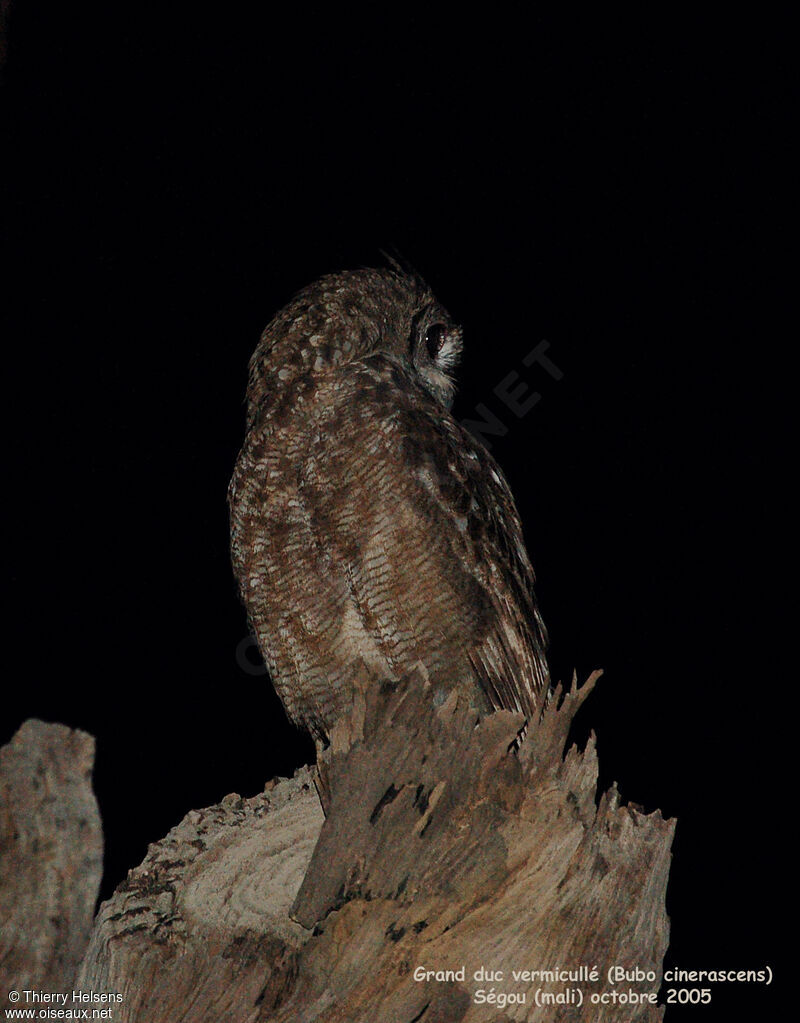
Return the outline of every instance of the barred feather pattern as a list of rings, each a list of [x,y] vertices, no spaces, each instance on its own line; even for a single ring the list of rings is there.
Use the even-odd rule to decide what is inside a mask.
[[[534,576],[513,497],[493,457],[451,416],[452,371],[461,348],[461,331],[419,278],[393,269],[353,271],[327,277],[301,292],[267,327],[249,365],[247,434],[229,488],[232,559],[242,598],[269,673],[290,719],[324,745],[335,722],[352,704],[354,688],[397,678],[419,665],[430,683],[432,700],[442,702],[454,688],[482,713],[504,707],[531,716],[547,690],[546,633],[534,596]]]

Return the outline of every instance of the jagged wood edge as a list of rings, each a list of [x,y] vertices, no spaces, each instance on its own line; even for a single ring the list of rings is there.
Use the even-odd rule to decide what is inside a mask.
[[[531,835],[547,844],[568,815],[573,847],[552,890],[566,893],[579,908],[587,899],[599,915],[618,895],[604,893],[602,872],[613,881],[616,851],[626,842],[642,861],[634,888],[648,891],[649,912],[618,911],[598,930],[609,948],[620,929],[629,935],[629,945],[615,951],[624,963],[641,965],[643,958],[660,971],[668,933],[663,901],[674,824],[620,805],[615,788],[596,802],[596,760],[593,735],[584,751],[562,753],[572,719],[600,676],[595,673],[582,687],[557,688],[516,752],[519,716],[499,712],[480,721],[454,699],[435,711],[419,678],[366,695],[337,732],[323,765],[332,789],[331,813],[322,831],[337,833],[338,857],[331,856],[321,834],[304,884],[327,892],[312,933],[286,920],[256,927],[235,918],[212,926],[197,910],[196,892],[208,890],[222,855],[233,855],[257,826],[280,833],[280,809],[298,798],[298,783],[305,812],[318,803],[310,772],[272,787],[272,799],[229,797],[218,807],[188,815],[179,846],[195,850],[193,857],[176,856],[174,832],[150,851],[146,859],[101,911],[80,979],[85,985],[109,985],[126,993],[125,1019],[291,1021],[411,1020],[421,1012],[425,1022],[485,1019],[473,1001],[474,985],[414,982],[412,972],[418,960],[446,963],[476,945],[487,948],[520,931],[517,917],[508,918],[503,892],[525,881],[515,898],[514,913],[524,911]],[[402,850],[406,823],[443,843],[454,820],[476,831],[480,864],[471,863],[455,893],[425,869],[402,885],[386,872],[392,840]],[[415,789],[384,800],[387,784],[375,800],[341,796],[368,769],[374,789],[397,774],[397,728],[414,726],[417,736],[404,755],[406,765],[433,753],[432,739],[449,742],[450,756],[443,766],[445,776],[472,778],[477,803],[429,792],[414,805]],[[661,1019],[661,1010],[643,1007],[613,1018],[648,1021]],[[559,932],[550,920],[536,930],[545,954]],[[309,855],[321,819],[301,825]],[[580,888],[588,862],[599,874],[590,891]],[[274,848],[275,872],[290,848]],[[591,941],[581,954],[602,954]],[[294,892],[282,893],[286,910]],[[330,900],[331,877],[339,884]]]

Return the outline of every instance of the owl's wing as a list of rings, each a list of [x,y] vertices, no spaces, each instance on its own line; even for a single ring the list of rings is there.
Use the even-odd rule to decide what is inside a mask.
[[[546,634],[533,594],[534,575],[523,542],[520,522],[510,491],[492,457],[391,358],[374,354],[319,387],[297,491],[315,543],[326,550],[327,586],[346,587],[354,648],[364,644],[398,676],[422,660],[435,687],[477,688],[491,708],[517,709],[529,717],[549,682],[545,656]]]

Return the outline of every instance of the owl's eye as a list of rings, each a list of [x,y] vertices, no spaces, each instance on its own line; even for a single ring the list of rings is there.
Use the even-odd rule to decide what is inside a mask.
[[[435,360],[437,356],[444,344],[446,333],[446,325],[441,323],[430,326],[426,331],[424,341],[431,359]]]

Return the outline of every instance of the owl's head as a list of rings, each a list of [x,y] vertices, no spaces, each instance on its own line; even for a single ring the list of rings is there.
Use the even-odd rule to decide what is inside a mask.
[[[462,351],[462,332],[419,277],[395,267],[388,269],[363,269],[326,276],[301,291],[268,325],[250,361],[248,400],[250,411],[300,375],[345,372],[348,364],[377,353],[389,355],[407,370],[432,397],[449,410],[456,390],[452,376]]]

